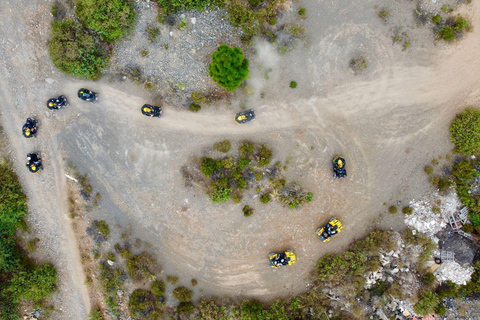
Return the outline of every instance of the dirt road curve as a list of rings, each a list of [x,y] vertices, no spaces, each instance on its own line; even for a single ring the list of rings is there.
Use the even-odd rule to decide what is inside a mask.
[[[151,243],[167,274],[178,274],[185,285],[194,277],[199,281],[196,298],[207,295],[254,296],[265,299],[301,292],[306,287],[310,272],[321,255],[341,249],[376,225],[402,229],[401,217],[386,214],[384,203],[408,202],[429,189],[422,167],[431,159],[449,152],[448,126],[455,113],[468,104],[477,104],[479,95],[480,62],[477,58],[480,44],[480,27],[459,43],[434,45],[429,29],[415,31],[411,49],[405,53],[392,45],[390,29],[375,19],[373,3],[350,4],[347,0],[335,4],[343,9],[338,11],[324,2],[306,4],[311,16],[305,23],[310,31],[307,46],[280,58],[272,81],[265,86],[266,98],[254,104],[258,120],[240,127],[233,123],[233,109],[204,110],[196,115],[166,105],[163,119],[150,119],[140,115],[139,106],[149,101],[141,88],[125,83],[87,82],[65,77],[51,66],[47,48],[50,1],[9,0],[0,2],[0,81],[1,121],[10,139],[11,155],[29,198],[30,222],[42,241],[40,253],[56,264],[60,273],[60,287],[55,299],[64,319],[85,319],[89,306],[79,255],[66,210],[64,163],[70,161],[89,175],[103,196],[100,206],[92,212],[92,219],[104,218],[110,225],[131,226],[138,237]],[[275,204],[263,205],[248,192],[241,205],[214,205],[198,190],[185,187],[179,170],[191,156],[203,154],[212,143],[226,137],[235,143],[242,139],[269,142],[279,160],[290,159],[286,179],[299,181],[315,194],[315,201],[295,212]],[[315,229],[332,215],[339,217],[345,224],[343,235],[328,244],[322,244],[314,235]],[[298,256],[298,263],[290,268],[271,270],[265,258],[270,251],[293,248]],[[372,67],[363,75],[355,76],[348,70],[348,58],[359,50],[369,56]],[[22,163],[27,152],[41,150],[45,161],[45,170],[37,176],[30,175]],[[331,179],[330,159],[339,153],[348,159],[348,178],[341,181]],[[38,138],[32,141],[21,138],[21,127],[27,116],[36,116],[42,121]],[[64,93],[71,101],[71,106],[56,112],[47,111],[46,99]],[[76,90],[85,86],[100,93],[99,103],[94,106],[76,99]],[[478,3],[463,12],[479,27]],[[243,204],[254,205],[257,214],[247,219],[240,214]],[[294,90],[288,89],[289,80],[297,80],[300,86]],[[325,14],[324,19],[316,19],[316,12]]]

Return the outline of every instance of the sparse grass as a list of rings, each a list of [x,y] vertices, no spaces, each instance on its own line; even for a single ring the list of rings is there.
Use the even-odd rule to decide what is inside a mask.
[[[352,58],[350,61],[350,66],[353,71],[357,73],[358,72],[360,72],[368,68],[369,67],[368,60],[366,57],[361,57],[357,58]]]
[[[213,145],[213,149],[220,152],[224,153],[228,153],[230,151],[231,147],[231,142],[228,140],[223,140],[225,141],[218,142]]]
[[[152,42],[154,42],[156,38],[160,35],[160,29],[156,27],[154,27],[150,25],[150,26],[147,27],[146,31],[148,35],[148,39]]]
[[[39,238],[35,238],[27,242],[26,247],[27,251],[31,253],[35,252],[37,248],[37,244],[40,240]]]
[[[437,214],[439,214],[441,212],[441,208],[437,206],[434,206],[432,209],[433,212]]]
[[[152,82],[148,81],[145,81],[143,87],[146,90],[151,91],[155,89],[156,89],[156,85]]]
[[[424,171],[429,175],[433,174],[434,172],[434,170],[432,166],[428,165],[424,167]]]
[[[197,285],[198,283],[199,282],[195,279],[191,279],[191,283],[193,287]]]
[[[394,214],[398,212],[398,210],[397,206],[393,205],[391,206],[390,206],[388,210],[390,212],[388,213]]]
[[[89,320],[104,320],[103,314],[102,313],[99,307],[100,306],[94,306],[90,311],[89,316]]]
[[[167,282],[174,284],[174,285],[178,283],[179,281],[179,277],[175,276],[167,276],[166,281],[167,279]]]
[[[402,51],[406,51],[411,44],[412,43],[408,40],[404,41],[404,42]]]
[[[378,16],[385,21],[387,21],[387,20],[391,15],[390,11],[388,9],[384,8],[382,9],[378,12]]]
[[[293,36],[299,38],[304,38],[306,35],[306,29],[298,24],[289,24],[284,27],[284,30],[291,34]]]
[[[94,225],[100,234],[101,234],[106,238],[108,238],[110,234],[110,230],[108,224],[103,220],[99,221],[94,221]]]
[[[147,57],[149,54],[147,50],[142,50],[141,49],[140,54],[142,57]]]
[[[119,252],[120,256],[124,259],[128,259],[132,257],[133,255],[130,250],[127,249],[127,248],[123,248],[119,250]]]
[[[206,97],[205,97],[203,93],[199,91],[196,91],[192,93],[191,97],[193,101],[197,104],[202,105],[209,105],[210,103],[210,99]]]

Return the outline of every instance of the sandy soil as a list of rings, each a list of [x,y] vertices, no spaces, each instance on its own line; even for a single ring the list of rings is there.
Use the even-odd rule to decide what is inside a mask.
[[[375,2],[326,1],[305,3],[309,17],[305,22],[309,33],[303,46],[280,57],[265,44],[258,44],[258,61],[252,61],[252,69],[268,63],[274,67],[270,79],[257,79],[256,94],[244,101],[256,109],[258,121],[240,127],[233,123],[233,110],[226,107],[206,109],[195,115],[166,105],[163,119],[149,119],[141,115],[140,106],[148,101],[147,93],[129,83],[88,82],[65,77],[53,67],[48,57],[48,32],[50,1],[0,1],[0,89],[2,124],[11,141],[11,155],[29,198],[31,225],[41,240],[38,258],[53,260],[60,273],[59,291],[55,298],[59,319],[84,319],[90,307],[78,249],[68,216],[64,167],[67,161],[76,165],[80,172],[88,172],[93,184],[102,194],[101,205],[91,211],[92,219],[104,219],[111,225],[130,226],[139,238],[149,242],[167,274],[179,274],[184,285],[196,278],[195,297],[221,295],[270,299],[304,291],[317,259],[324,254],[341,250],[375,226],[398,229],[404,228],[400,215],[389,215],[385,206],[421,196],[430,187],[422,167],[432,159],[451,151],[447,128],[454,114],[470,104],[476,104],[479,96],[480,62],[475,58],[479,48],[480,32],[477,28],[458,43],[434,43],[430,28],[416,28],[411,14],[416,3],[395,2],[392,20],[386,24],[376,16]],[[185,187],[180,169],[192,156],[206,154],[212,143],[226,138],[235,143],[244,139],[268,143],[279,160],[289,159],[287,180],[296,180],[315,194],[315,200],[300,210],[292,211],[277,204],[263,205],[248,192],[241,205],[227,204],[215,205],[198,189]],[[335,214],[345,225],[342,235],[327,244],[320,243],[313,231]],[[293,267],[273,270],[268,266],[267,253],[284,249],[294,249],[299,259]],[[41,150],[46,169],[38,175],[31,176],[22,163],[27,152]],[[22,138],[20,129],[27,116],[36,116],[42,121],[38,138],[32,142]],[[413,45],[405,52],[392,44],[392,30],[398,23],[409,30]],[[348,178],[339,181],[332,178],[330,159],[339,153],[348,160]],[[348,67],[349,58],[358,53],[368,56],[371,66],[363,75],[354,75]],[[77,100],[75,91],[84,86],[100,93],[99,104],[93,105]],[[53,113],[45,107],[46,99],[64,93],[72,105]],[[480,18],[475,4],[461,10],[478,26]],[[256,214],[247,219],[241,215],[241,206],[248,203],[256,208]],[[299,85],[295,91],[287,87],[295,79]],[[260,98],[259,91],[265,92],[265,99]]]

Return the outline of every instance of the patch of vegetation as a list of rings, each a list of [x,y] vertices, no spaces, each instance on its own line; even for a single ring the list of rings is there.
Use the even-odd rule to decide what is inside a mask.
[[[191,103],[189,107],[189,110],[193,112],[197,112],[201,110],[201,106],[197,104],[193,103]]]
[[[419,297],[418,301],[414,306],[414,310],[416,313],[424,316],[435,312],[435,308],[440,304],[440,299],[435,293],[431,292],[427,292],[427,293]]]
[[[251,208],[247,205],[245,205],[242,210],[245,217],[251,216],[253,213],[253,209]]]
[[[455,178],[456,182],[456,188],[457,194],[463,204],[468,207],[469,211],[469,217],[474,227],[480,226],[480,209],[479,205],[480,195],[473,193],[469,192],[473,183],[473,178],[479,175],[477,171],[475,170],[471,161],[467,159],[465,159],[452,166],[452,173]]]
[[[137,17],[134,2],[130,0],[78,0],[76,3],[76,9],[75,14],[86,26],[98,32],[104,41],[108,42],[112,42],[126,35],[134,26]]]
[[[382,9],[378,12],[378,16],[386,22],[387,20],[391,15],[390,11],[388,9],[384,8]]]
[[[223,140],[225,141],[218,142],[213,145],[213,149],[220,152],[224,153],[228,153],[230,151],[231,147],[231,142],[228,140]]]
[[[410,207],[404,207],[402,210],[403,213],[409,215],[411,215],[413,213],[413,209]]]
[[[298,24],[289,24],[284,27],[284,30],[291,34],[293,36],[299,38],[305,38],[306,34],[306,28],[301,26]]]
[[[148,39],[152,42],[154,42],[156,38],[160,35],[160,29],[151,25],[149,25],[146,29],[146,31],[148,35]]]
[[[152,292],[146,290],[140,289],[135,289],[132,293],[129,299],[128,306],[130,313],[133,317],[138,317],[143,316],[147,314],[149,309],[153,309],[155,306],[155,299]]]
[[[226,45],[221,45],[212,55],[212,62],[208,68],[209,76],[221,87],[230,91],[233,91],[239,87],[243,80],[247,78],[249,72],[248,68],[249,64],[248,60],[244,56],[240,48],[236,47],[230,47]]]
[[[209,105],[210,103],[210,99],[206,97],[205,97],[203,93],[199,91],[196,91],[192,93],[191,97],[193,101],[197,104],[202,105]]]
[[[189,289],[185,287],[181,286],[182,287],[178,287],[173,290],[173,297],[181,302],[187,302],[191,301],[192,295],[193,294],[192,290]]]
[[[289,87],[293,89],[297,87],[297,82],[295,81],[291,81]]]
[[[451,140],[455,147],[456,152],[472,155],[478,154],[480,151],[480,112],[478,109],[468,108],[466,110],[458,114],[451,124],[450,128]]]
[[[262,146],[259,150],[259,152],[257,156],[258,165],[259,167],[263,167],[268,165],[270,164],[273,153],[271,149],[269,149],[266,145],[262,145]]]
[[[442,19],[441,15],[437,14],[432,17],[432,22],[436,24],[440,23]]]
[[[428,165],[424,167],[424,171],[429,175],[433,174],[434,172],[434,170],[432,166]]]
[[[133,281],[141,281],[145,280],[154,281],[156,278],[154,271],[157,267],[157,263],[155,259],[147,253],[143,251],[143,253],[134,256],[127,260],[126,266],[128,274]]]
[[[15,235],[18,228],[24,228],[26,224],[24,220],[27,214],[27,210],[26,197],[23,192],[18,178],[12,169],[7,164],[3,163],[0,166],[0,302],[0,318],[8,320],[20,318],[18,312],[21,301],[28,302],[39,302],[41,307],[43,299],[47,297],[56,290],[57,274],[55,267],[51,263],[38,264],[34,261],[29,259],[21,248]]]
[[[255,144],[252,144],[254,143],[247,141],[245,141],[241,143],[239,147],[239,153],[244,156],[248,156],[254,152],[255,150]]]
[[[191,283],[193,287],[197,285],[198,283],[199,282],[195,279],[191,279]]]
[[[398,210],[397,206],[393,205],[391,206],[390,206],[388,210],[389,210],[389,213],[394,214],[398,212]]]
[[[437,25],[435,29],[438,38],[447,41],[451,41],[461,36],[464,31],[471,31],[472,29],[470,23],[463,17],[459,16],[454,18],[450,18],[445,21],[440,21]]]
[[[301,16],[305,16],[306,14],[306,9],[304,8],[300,8],[298,12],[299,15]]]
[[[175,276],[167,276],[166,281],[167,279],[167,282],[174,284],[174,285],[178,283],[179,281],[179,277]]]
[[[101,220],[102,221],[94,221],[94,225],[95,227],[98,231],[101,234],[106,238],[108,238],[110,234],[109,226],[108,225],[105,221]]]
[[[35,238],[27,242],[26,247],[27,251],[31,253],[35,252],[37,248],[37,244],[40,240],[39,238]]]
[[[151,291],[154,295],[159,296],[163,296],[165,292],[165,287],[166,289],[165,283],[162,281],[157,281],[153,282],[150,288]]]
[[[100,306],[96,306],[90,310],[89,316],[89,320],[104,320],[103,314],[102,313],[99,307]]]
[[[86,31],[81,25],[77,24],[72,20],[58,21],[52,23],[52,29],[51,40],[49,43],[49,53],[54,65],[64,73],[79,77],[90,79],[97,79],[101,74],[101,72],[107,68],[109,64],[109,55],[107,51],[97,38]]]
[[[402,51],[406,51],[411,44],[411,42],[409,40],[405,40],[404,42]]]
[[[205,7],[209,6],[213,6],[222,7],[225,5],[225,0],[192,0],[188,1],[182,0],[158,0],[157,2],[161,5],[163,10],[165,14],[170,15],[182,10],[188,10],[186,11],[192,10],[203,11]]]
[[[177,307],[177,312],[180,314],[189,314],[193,312],[194,310],[194,306],[192,302],[188,301],[189,302],[180,302],[178,306]]]
[[[133,255],[130,250],[129,250],[126,248],[121,248],[119,252],[120,256],[124,259],[128,259],[132,257]]]
[[[360,57],[358,58],[352,58],[350,61],[350,65],[351,69],[355,72],[359,72],[364,70],[368,68],[369,64],[368,63],[368,59],[365,57]]]
[[[263,194],[260,198],[261,202],[264,204],[268,203],[268,201],[269,203],[271,199],[269,193],[267,193]]]

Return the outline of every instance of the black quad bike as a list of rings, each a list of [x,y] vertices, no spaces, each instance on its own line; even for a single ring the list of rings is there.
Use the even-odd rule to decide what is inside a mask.
[[[345,169],[346,163],[346,162],[344,158],[340,156],[337,156],[332,160],[333,164],[334,177],[337,178],[343,178],[347,176],[346,167]]]
[[[89,102],[96,103],[98,99],[98,94],[90,90],[83,88],[81,88],[78,92],[78,97],[83,100]]]
[[[36,137],[37,132],[38,128],[39,121],[36,120],[32,118],[27,118],[26,123],[23,125],[22,130],[24,137],[29,138]]]
[[[154,106],[147,104],[146,104],[142,106],[141,110],[143,115],[151,117],[156,117],[160,118],[162,114],[162,108],[158,106]]]
[[[33,173],[37,173],[41,170],[43,169],[42,161],[40,155],[40,153],[30,153],[28,154],[27,155],[27,159],[26,166],[28,167],[29,171]]]
[[[255,110],[251,109],[235,114],[235,115],[234,119],[237,124],[243,124],[250,121],[254,120],[256,116],[254,111]]]
[[[47,107],[51,110],[57,110],[62,108],[68,106],[68,102],[66,97],[63,95],[62,95],[57,98],[53,98],[48,100],[47,103]]]

